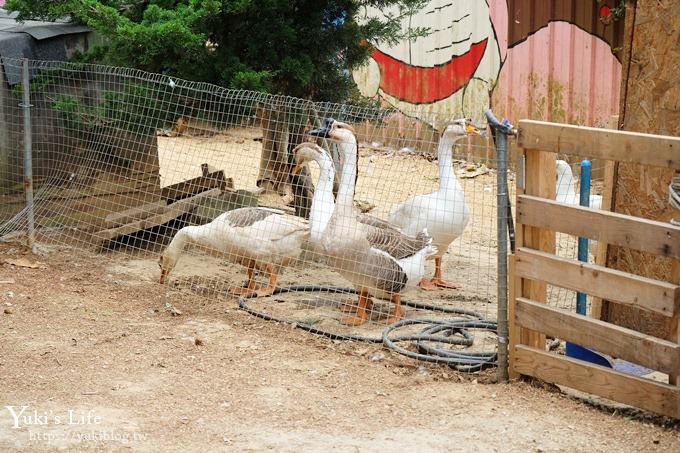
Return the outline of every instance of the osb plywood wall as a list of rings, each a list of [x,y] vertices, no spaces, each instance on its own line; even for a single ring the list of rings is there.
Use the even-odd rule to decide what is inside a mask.
[[[629,38],[624,47],[624,68],[622,92],[622,130],[680,136],[680,73],[677,68],[680,57],[680,0],[638,0],[628,2],[626,34]],[[673,172],[669,170],[642,167],[628,164],[619,164],[615,190],[615,211],[659,221],[668,221],[674,216],[679,217],[668,204],[668,188]],[[675,260],[641,253],[628,249],[615,247],[610,251],[608,264],[612,267],[648,277],[670,281]],[[671,334],[668,318],[648,314],[610,303],[604,314],[609,321],[655,335],[668,338]]]

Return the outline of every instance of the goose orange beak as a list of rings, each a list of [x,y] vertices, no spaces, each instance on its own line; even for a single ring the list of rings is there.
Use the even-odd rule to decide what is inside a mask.
[[[468,124],[466,127],[466,133],[469,135],[481,135],[481,133],[478,128],[471,124]]]
[[[300,165],[296,165],[292,168],[291,173],[291,174],[295,175],[299,173],[300,172],[302,167]]]

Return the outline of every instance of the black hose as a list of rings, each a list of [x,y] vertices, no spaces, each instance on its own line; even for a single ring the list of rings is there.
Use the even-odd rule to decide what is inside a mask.
[[[341,334],[318,328],[310,324],[302,323],[285,318],[279,317],[254,309],[247,304],[247,300],[256,298],[256,293],[239,296],[239,307],[248,313],[266,320],[286,323],[314,334],[337,340],[347,340],[374,343],[382,343],[389,349],[412,358],[429,362],[444,363],[458,370],[471,372],[495,365],[496,352],[469,352],[435,348],[426,343],[431,342],[470,347],[473,343],[474,337],[467,329],[484,329],[496,332],[496,322],[484,320],[482,315],[476,311],[451,307],[444,307],[406,300],[402,300],[403,305],[415,308],[468,316],[474,319],[451,320],[409,319],[400,321],[388,326],[379,338],[357,335]],[[276,288],[272,295],[276,295],[291,292],[321,292],[341,294],[356,294],[355,289],[310,285],[296,285]],[[413,324],[425,324],[430,325],[417,334],[409,334],[391,338],[389,334],[396,329]],[[419,353],[412,352],[395,344],[404,341],[417,341]]]
[[[471,345],[474,336],[465,329],[483,329],[496,332],[497,326],[495,322],[482,320],[443,320],[421,319],[409,319],[400,321],[389,326],[383,331],[383,342],[388,348],[414,359],[437,363],[445,363],[457,370],[471,372],[495,365],[496,361],[496,352],[470,352],[447,349],[442,349],[429,346],[424,342],[433,341],[451,344]],[[399,328],[416,324],[426,324],[430,326],[423,330],[421,336],[414,336],[389,338],[390,333]],[[416,341],[420,352],[414,352],[401,347],[397,343],[405,339]],[[450,336],[459,335],[464,338],[456,342],[450,341]],[[432,334],[440,332],[445,336],[433,338]]]

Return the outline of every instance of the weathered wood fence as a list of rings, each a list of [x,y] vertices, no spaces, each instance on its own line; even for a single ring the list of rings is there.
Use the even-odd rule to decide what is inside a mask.
[[[524,170],[518,169],[517,206],[517,251],[510,259],[510,307],[510,377],[526,375],[672,417],[680,418],[680,256],[680,227],[617,213],[563,204],[555,201],[556,153],[676,169],[680,169],[680,138],[660,136],[532,121],[520,121],[518,142],[524,161]],[[603,244],[617,245],[668,257],[673,260],[673,270],[665,282],[605,267],[602,263],[590,264],[555,256],[555,231],[589,238]],[[547,284],[589,294],[594,297],[659,313],[672,319],[672,332],[670,338],[659,338],[602,321],[598,317],[584,316],[547,305]],[[621,359],[667,374],[669,378],[668,384],[625,373],[548,351],[546,347],[546,334]]]

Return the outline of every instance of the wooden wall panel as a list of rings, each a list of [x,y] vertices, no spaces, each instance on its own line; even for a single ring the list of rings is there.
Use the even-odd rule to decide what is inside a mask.
[[[636,0],[634,12],[630,1],[626,15],[628,40],[624,49],[624,67],[622,89],[622,129],[630,131],[680,136],[680,80],[678,76],[677,63],[680,59],[680,3],[676,0]],[[668,185],[674,171],[621,163],[618,167],[615,190],[614,211],[664,222],[680,215],[668,205]],[[611,247],[607,264],[614,268],[652,278],[669,280],[677,260],[652,255],[620,247]],[[673,337],[669,320],[610,303],[603,312],[604,318],[617,324],[665,338]]]

